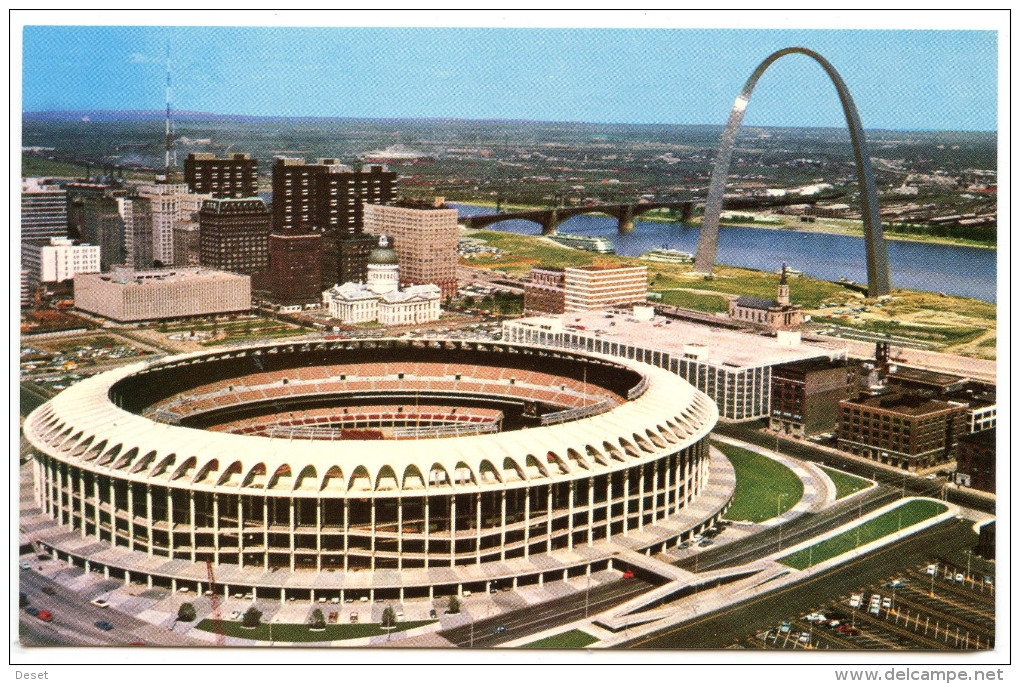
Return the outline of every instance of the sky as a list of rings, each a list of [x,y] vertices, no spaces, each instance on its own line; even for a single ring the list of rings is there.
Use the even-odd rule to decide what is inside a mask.
[[[555,29],[469,28],[368,28],[85,26],[25,26],[23,30],[22,111],[65,110],[160,110],[164,107],[165,55],[169,39],[175,109],[225,114],[391,118],[517,119],[611,123],[723,124],[747,76],[772,51],[794,45],[815,49],[832,63],[848,85],[866,128],[906,130],[997,130],[997,35],[994,31],[904,30]],[[792,54],[776,62],[759,81],[743,123],[753,126],[844,126],[844,118],[834,89],[821,68],[808,57]]]

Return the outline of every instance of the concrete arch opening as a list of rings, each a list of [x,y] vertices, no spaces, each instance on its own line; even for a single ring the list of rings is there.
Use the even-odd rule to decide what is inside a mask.
[[[766,58],[749,77],[735,102],[722,137],[713,170],[695,260],[694,273],[711,275],[717,253],[719,226],[724,192],[736,137],[752,93],[760,77],[775,61],[789,54],[802,54],[815,60],[825,71],[836,88],[846,119],[855,158],[856,173],[860,192],[860,206],[865,233],[868,286],[868,296],[873,297],[890,294],[890,270],[879,210],[876,185],[863,129],[857,109],[844,81],[833,66],[821,54],[802,47],[791,47],[777,51]]]

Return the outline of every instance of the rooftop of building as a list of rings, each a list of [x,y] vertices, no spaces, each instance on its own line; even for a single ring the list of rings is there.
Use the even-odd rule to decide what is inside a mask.
[[[859,395],[855,398],[845,400],[846,403],[871,408],[889,411],[911,416],[920,416],[939,412],[955,408],[954,404],[915,394],[899,392],[888,392],[883,394],[871,395]]]
[[[400,198],[394,201],[391,206],[401,208],[423,210],[453,210],[445,203],[445,197],[436,197],[432,200],[421,200],[406,198]]]
[[[642,270],[647,271],[647,266],[632,266],[621,263],[616,263],[612,264],[600,264],[572,267],[566,267],[566,270],[596,272],[614,270]]]
[[[846,359],[831,359],[823,357],[782,364],[781,368],[796,373],[805,373],[837,369],[846,369],[848,365]]]
[[[533,266],[531,270],[532,271],[550,272],[557,273],[564,273],[564,267],[550,266],[540,265],[538,266]]]
[[[80,274],[75,276],[76,279],[94,279],[119,285],[136,284],[143,284],[153,282],[180,282],[189,280],[227,281],[250,277],[233,273],[201,267],[194,267],[136,270],[130,267],[122,266],[115,266],[107,273]]]
[[[566,331],[592,335],[604,340],[664,351],[679,359],[688,355],[718,366],[739,368],[781,364],[817,357],[827,357],[844,353],[837,344],[820,342],[783,344],[775,335],[706,324],[654,315],[649,321],[638,321],[628,309],[625,313],[598,310],[520,319],[520,322],[538,325],[552,321]]]
[[[996,427],[989,429],[964,435],[960,438],[960,442],[982,447],[995,449],[996,443]]]
[[[222,161],[237,160],[247,160],[252,158],[246,153],[233,153],[226,155],[223,157],[217,157],[215,153],[207,152],[190,152],[188,158],[199,160],[218,160]]]
[[[945,388],[957,383],[964,379],[961,376],[922,369],[907,367],[897,366],[895,371],[890,370],[888,377],[894,380],[898,379],[910,382],[930,385]]]
[[[942,395],[944,399],[966,403],[972,408],[985,408],[996,404],[997,400],[996,390],[995,386],[976,382],[968,382],[961,388],[952,392],[948,392]]]
[[[268,213],[268,209],[265,202],[261,197],[253,196],[254,197],[232,198],[212,198],[203,200],[202,211],[218,213],[238,213],[254,211],[261,213]]]
[[[736,298],[734,301],[735,306],[743,308],[749,308],[759,310],[767,310],[775,308],[779,308],[782,306],[778,301],[774,300],[743,295]]]

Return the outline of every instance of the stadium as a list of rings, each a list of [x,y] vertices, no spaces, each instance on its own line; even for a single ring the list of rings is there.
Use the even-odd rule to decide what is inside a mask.
[[[35,514],[22,519],[22,530],[38,545],[78,566],[131,582],[208,592],[214,568],[216,591],[252,593],[256,598],[287,600],[422,598],[556,581],[621,567],[627,557],[666,549],[716,523],[732,499],[732,467],[718,452],[710,454],[707,438],[719,415],[714,402],[675,374],[644,363],[595,354],[488,341],[375,339],[256,344],[164,358],[103,373],[72,386],[37,409],[25,420],[24,433],[33,450]]]

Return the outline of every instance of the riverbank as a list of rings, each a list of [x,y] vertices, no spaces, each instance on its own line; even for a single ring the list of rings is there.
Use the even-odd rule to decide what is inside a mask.
[[[768,212],[740,211],[740,214],[768,219],[768,221],[721,221],[721,225],[735,227],[739,226],[810,233],[828,233],[864,237],[863,224],[858,220],[816,218],[813,223],[800,222],[800,217],[777,214]],[[994,243],[967,239],[898,233],[887,230],[885,234],[885,240],[950,245],[995,250],[998,246]],[[666,210],[654,210],[636,218],[637,221],[660,223],[678,223],[677,218],[661,215]],[[504,212],[537,210],[550,208],[542,205],[533,205],[501,203],[500,210]],[[453,201],[453,203],[482,208],[495,209],[495,202],[484,200],[472,200],[470,201]],[[700,227],[703,217],[699,215],[691,218],[685,225],[693,227]]]

